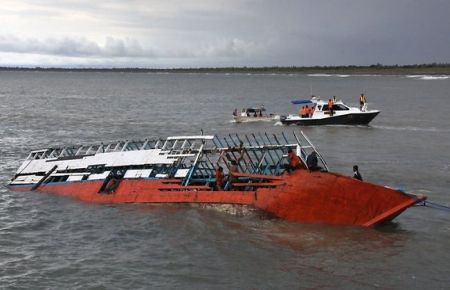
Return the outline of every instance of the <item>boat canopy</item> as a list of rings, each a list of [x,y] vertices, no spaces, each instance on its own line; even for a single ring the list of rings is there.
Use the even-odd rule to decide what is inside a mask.
[[[314,103],[310,100],[294,100],[290,102],[293,104],[299,105],[302,104],[307,104]]]

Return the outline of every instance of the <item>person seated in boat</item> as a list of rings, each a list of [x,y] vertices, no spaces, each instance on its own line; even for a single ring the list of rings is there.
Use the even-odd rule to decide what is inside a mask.
[[[360,111],[362,111],[364,106],[366,102],[366,101],[365,97],[363,93],[361,93],[359,99],[360,107]]]
[[[288,168],[287,166],[288,172],[291,172],[297,169],[302,169],[303,167],[300,159],[297,155],[292,149],[288,149],[287,160],[288,158]]]
[[[216,184],[216,190],[218,190],[219,191],[224,189],[225,179],[223,171],[223,167],[217,165],[215,172]]]
[[[257,117],[257,112],[255,111],[253,116],[256,117]]]
[[[328,101],[328,105],[329,115],[332,116],[333,116],[333,104],[334,106],[332,99],[329,99]]]
[[[302,118],[306,118],[307,116],[307,106],[302,106],[300,113],[300,115]]]
[[[259,117],[262,117],[262,110],[260,110],[259,113]]]
[[[336,103],[337,101],[337,97],[335,96],[333,96],[333,103]]]
[[[238,114],[237,108],[235,108],[233,112],[233,116],[237,116]]]
[[[305,107],[304,116],[305,118],[309,118],[310,110],[309,106],[306,105]]]
[[[363,181],[362,177],[359,171],[358,165],[354,165],[353,168],[353,178],[357,179],[361,181]]]
[[[321,168],[322,167],[318,166],[318,162],[317,153],[314,151],[310,153],[307,158],[306,161],[307,166],[310,171],[314,171],[321,170]]]

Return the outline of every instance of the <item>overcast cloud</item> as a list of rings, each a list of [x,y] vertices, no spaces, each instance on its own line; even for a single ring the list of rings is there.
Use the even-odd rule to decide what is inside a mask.
[[[0,8],[0,66],[36,66],[157,67],[282,66],[341,65],[365,65],[377,63],[387,64],[450,63],[450,1],[446,0],[277,0],[232,0],[224,1],[204,0],[186,1],[118,0],[100,1],[76,0],[2,0]]]

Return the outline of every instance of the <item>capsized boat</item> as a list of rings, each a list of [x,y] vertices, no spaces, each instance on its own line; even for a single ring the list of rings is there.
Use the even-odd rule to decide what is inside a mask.
[[[280,119],[280,116],[276,114],[271,113],[267,113],[265,107],[262,105],[258,107],[244,108],[239,112],[237,108],[233,112],[233,118],[236,123],[254,122],[267,121],[275,121]]]
[[[373,226],[392,219],[409,207],[426,198],[422,196],[417,196],[330,172],[322,156],[303,132],[291,134],[261,134],[217,136],[175,136],[162,139],[148,139],[140,141],[119,141],[103,144],[71,146],[33,150],[18,169],[8,186],[12,190],[46,192],[76,198],[87,202],[128,203],[195,203],[213,205],[229,204],[246,206],[260,210],[272,216],[291,221],[349,225]],[[296,170],[287,159],[289,154],[295,157],[300,166]],[[216,173],[219,166],[223,168],[222,177]],[[311,163],[308,156],[316,155],[315,162]]]
[[[309,108],[311,112],[303,115],[301,111],[299,114],[291,114],[287,116],[281,116],[280,120],[282,124],[291,125],[291,124],[300,125],[367,125],[381,112],[378,110],[369,110],[366,102],[361,108],[351,107],[345,104],[340,100],[333,102],[332,111],[329,107],[328,102],[324,101],[317,97],[312,97],[311,100],[295,100],[291,102],[294,104]]]

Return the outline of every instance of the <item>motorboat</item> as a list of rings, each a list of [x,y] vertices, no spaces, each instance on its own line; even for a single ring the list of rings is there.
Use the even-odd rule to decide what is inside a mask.
[[[209,205],[213,206],[228,205],[247,207],[260,211],[270,216],[290,221],[329,224],[373,226],[392,219],[409,207],[427,198],[383,186],[361,181],[351,177],[331,172],[323,157],[305,134],[295,131],[290,134],[258,134],[218,136],[212,135],[176,136],[161,138],[150,138],[138,141],[119,141],[89,145],[63,146],[32,150],[25,159],[8,185],[9,190],[48,193],[75,198],[86,202],[107,203],[176,203]],[[299,167],[291,167],[291,157],[298,158]]]
[[[236,123],[254,122],[267,121],[275,121],[280,119],[280,116],[276,114],[271,113],[267,113],[265,107],[262,105],[257,107],[243,108],[239,111],[240,110],[236,109],[233,111],[233,118]]]
[[[317,97],[314,97],[309,100],[296,100],[292,101],[293,104],[308,108],[311,112],[308,114],[303,114],[300,112],[297,114],[290,114],[286,116],[281,116],[280,120],[282,124],[291,125],[291,124],[300,125],[367,125],[381,112],[378,110],[369,110],[367,102],[359,108],[355,107],[351,107],[343,103],[343,100],[334,100],[330,111],[329,101],[324,101]]]

